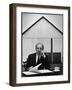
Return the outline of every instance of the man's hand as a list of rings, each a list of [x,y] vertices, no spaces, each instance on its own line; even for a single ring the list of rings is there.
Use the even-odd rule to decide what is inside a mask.
[[[29,71],[33,71],[31,72],[35,71],[34,72],[38,70],[38,68],[42,63],[38,64],[37,66],[33,67],[33,66],[29,68]]]
[[[44,52],[43,50],[42,55],[44,58],[46,57],[44,53]]]
[[[34,67],[32,66],[27,69],[30,70]]]

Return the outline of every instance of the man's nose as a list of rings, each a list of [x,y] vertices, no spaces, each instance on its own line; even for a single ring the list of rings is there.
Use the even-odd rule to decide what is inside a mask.
[[[41,51],[41,49],[38,50]]]

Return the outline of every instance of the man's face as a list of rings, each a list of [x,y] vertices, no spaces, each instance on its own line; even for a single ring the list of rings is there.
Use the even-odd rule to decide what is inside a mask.
[[[39,56],[40,54],[41,56],[43,49],[41,44],[38,44],[36,48],[36,52]]]

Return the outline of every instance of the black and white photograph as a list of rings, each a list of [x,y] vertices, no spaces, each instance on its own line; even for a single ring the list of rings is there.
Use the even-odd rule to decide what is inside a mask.
[[[62,75],[63,73],[63,15],[61,14],[44,14],[28,13],[23,13],[22,11],[21,16],[22,23],[21,21],[22,29],[21,27],[22,32],[22,36],[21,37],[22,41],[21,45],[22,43],[22,50],[21,48],[22,52],[21,54],[22,56],[22,67],[21,69],[22,77],[27,76],[43,76],[47,75],[45,76],[54,75]]]
[[[65,83],[69,83],[70,81],[70,7],[62,6],[56,6],[42,5],[24,4],[11,4],[10,7],[10,85],[14,86],[18,85],[17,86],[35,85],[52,84]]]

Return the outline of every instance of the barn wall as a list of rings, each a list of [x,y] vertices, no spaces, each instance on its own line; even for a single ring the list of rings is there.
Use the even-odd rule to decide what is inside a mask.
[[[28,32],[24,34],[23,37],[36,38],[62,38],[62,34],[59,32],[58,32],[56,28],[55,28],[48,22],[44,19],[42,19],[38,22],[32,27],[27,31]]]
[[[23,47],[22,54],[23,52],[23,57],[22,57],[24,61],[25,61],[29,54],[36,52],[35,51],[35,44],[39,43],[39,42],[43,43],[45,48],[44,49],[45,52],[51,52],[51,38],[53,38],[53,52],[61,52],[62,55],[62,34],[58,31],[49,23],[44,19],[42,19],[37,23],[30,29],[22,36],[23,42]]]
[[[63,18],[63,15],[60,15],[56,14],[58,15],[54,14],[56,15],[52,14],[46,14],[48,15],[44,14],[38,14],[26,13],[22,13],[22,25],[23,23],[22,28],[22,32],[23,32],[36,21],[43,16],[45,17],[55,25],[57,26],[55,27],[57,27],[62,31],[63,29],[62,26],[63,28],[62,24],[63,20],[62,22]]]

